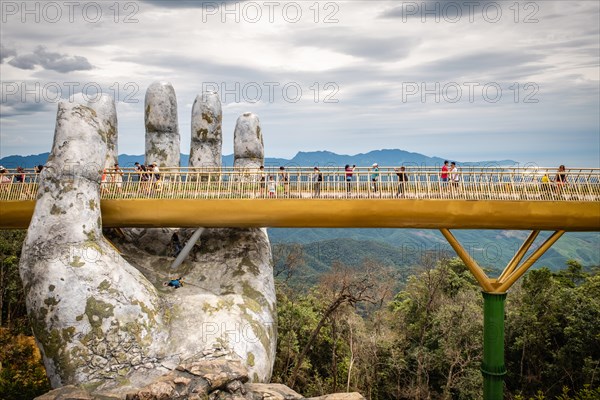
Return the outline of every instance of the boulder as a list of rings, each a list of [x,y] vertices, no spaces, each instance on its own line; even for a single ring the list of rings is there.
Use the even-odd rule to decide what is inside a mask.
[[[247,390],[255,395],[255,398],[261,399],[278,400],[299,400],[304,399],[304,397],[288,387],[282,384],[277,384],[273,383],[269,384],[259,383],[254,383],[250,384],[245,384]]]

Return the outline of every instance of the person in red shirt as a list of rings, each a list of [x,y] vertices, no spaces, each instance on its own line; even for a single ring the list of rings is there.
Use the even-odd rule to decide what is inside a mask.
[[[444,165],[442,166],[441,173],[441,181],[444,182],[448,182],[449,174],[449,170],[448,163],[450,163],[446,160],[445,162],[444,160]]]

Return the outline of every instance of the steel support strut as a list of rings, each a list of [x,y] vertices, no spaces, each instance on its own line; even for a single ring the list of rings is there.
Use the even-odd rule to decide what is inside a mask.
[[[468,253],[448,229],[440,229],[441,232],[475,278],[483,290],[484,304],[484,322],[483,361],[481,367],[484,384],[484,400],[503,400],[503,394],[504,376],[506,372],[504,362],[504,311],[506,292],[565,232],[561,230],[556,231],[548,238],[520,265],[521,261],[531,247],[540,231],[533,230],[499,277],[495,279],[489,278],[477,263]]]
[[[504,376],[506,373],[504,362],[504,309],[506,293],[494,293],[482,292],[484,300],[483,353],[483,361],[481,367],[481,371],[483,375],[483,400],[503,400],[503,394]]]

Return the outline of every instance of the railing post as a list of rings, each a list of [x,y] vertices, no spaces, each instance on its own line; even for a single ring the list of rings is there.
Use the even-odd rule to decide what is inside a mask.
[[[484,300],[483,353],[483,361],[481,367],[483,378],[483,400],[503,400],[503,396],[504,376],[506,372],[504,361],[504,309],[506,293],[496,293],[482,292]]]

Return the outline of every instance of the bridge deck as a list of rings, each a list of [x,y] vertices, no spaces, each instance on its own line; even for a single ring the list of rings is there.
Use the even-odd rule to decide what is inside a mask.
[[[407,169],[408,181],[399,185],[394,169],[380,169],[375,186],[371,180],[374,171],[356,170],[348,183],[344,170],[322,169],[322,181],[318,182],[313,169],[297,168],[287,170],[288,182],[282,180],[278,170],[263,172],[254,169],[162,169],[158,181],[152,173],[147,173],[148,181],[143,181],[144,174],[130,170],[107,172],[101,184],[101,204],[104,227],[198,227],[360,227],[478,229],[520,229],[586,231],[600,230],[600,169],[567,170],[568,181],[563,184],[540,182],[543,175],[550,174],[550,170],[518,171],[507,169],[463,168],[456,183],[440,181],[438,169]],[[0,228],[26,228],[33,213],[37,188],[37,174],[25,176],[24,183],[11,182],[0,185]]]

